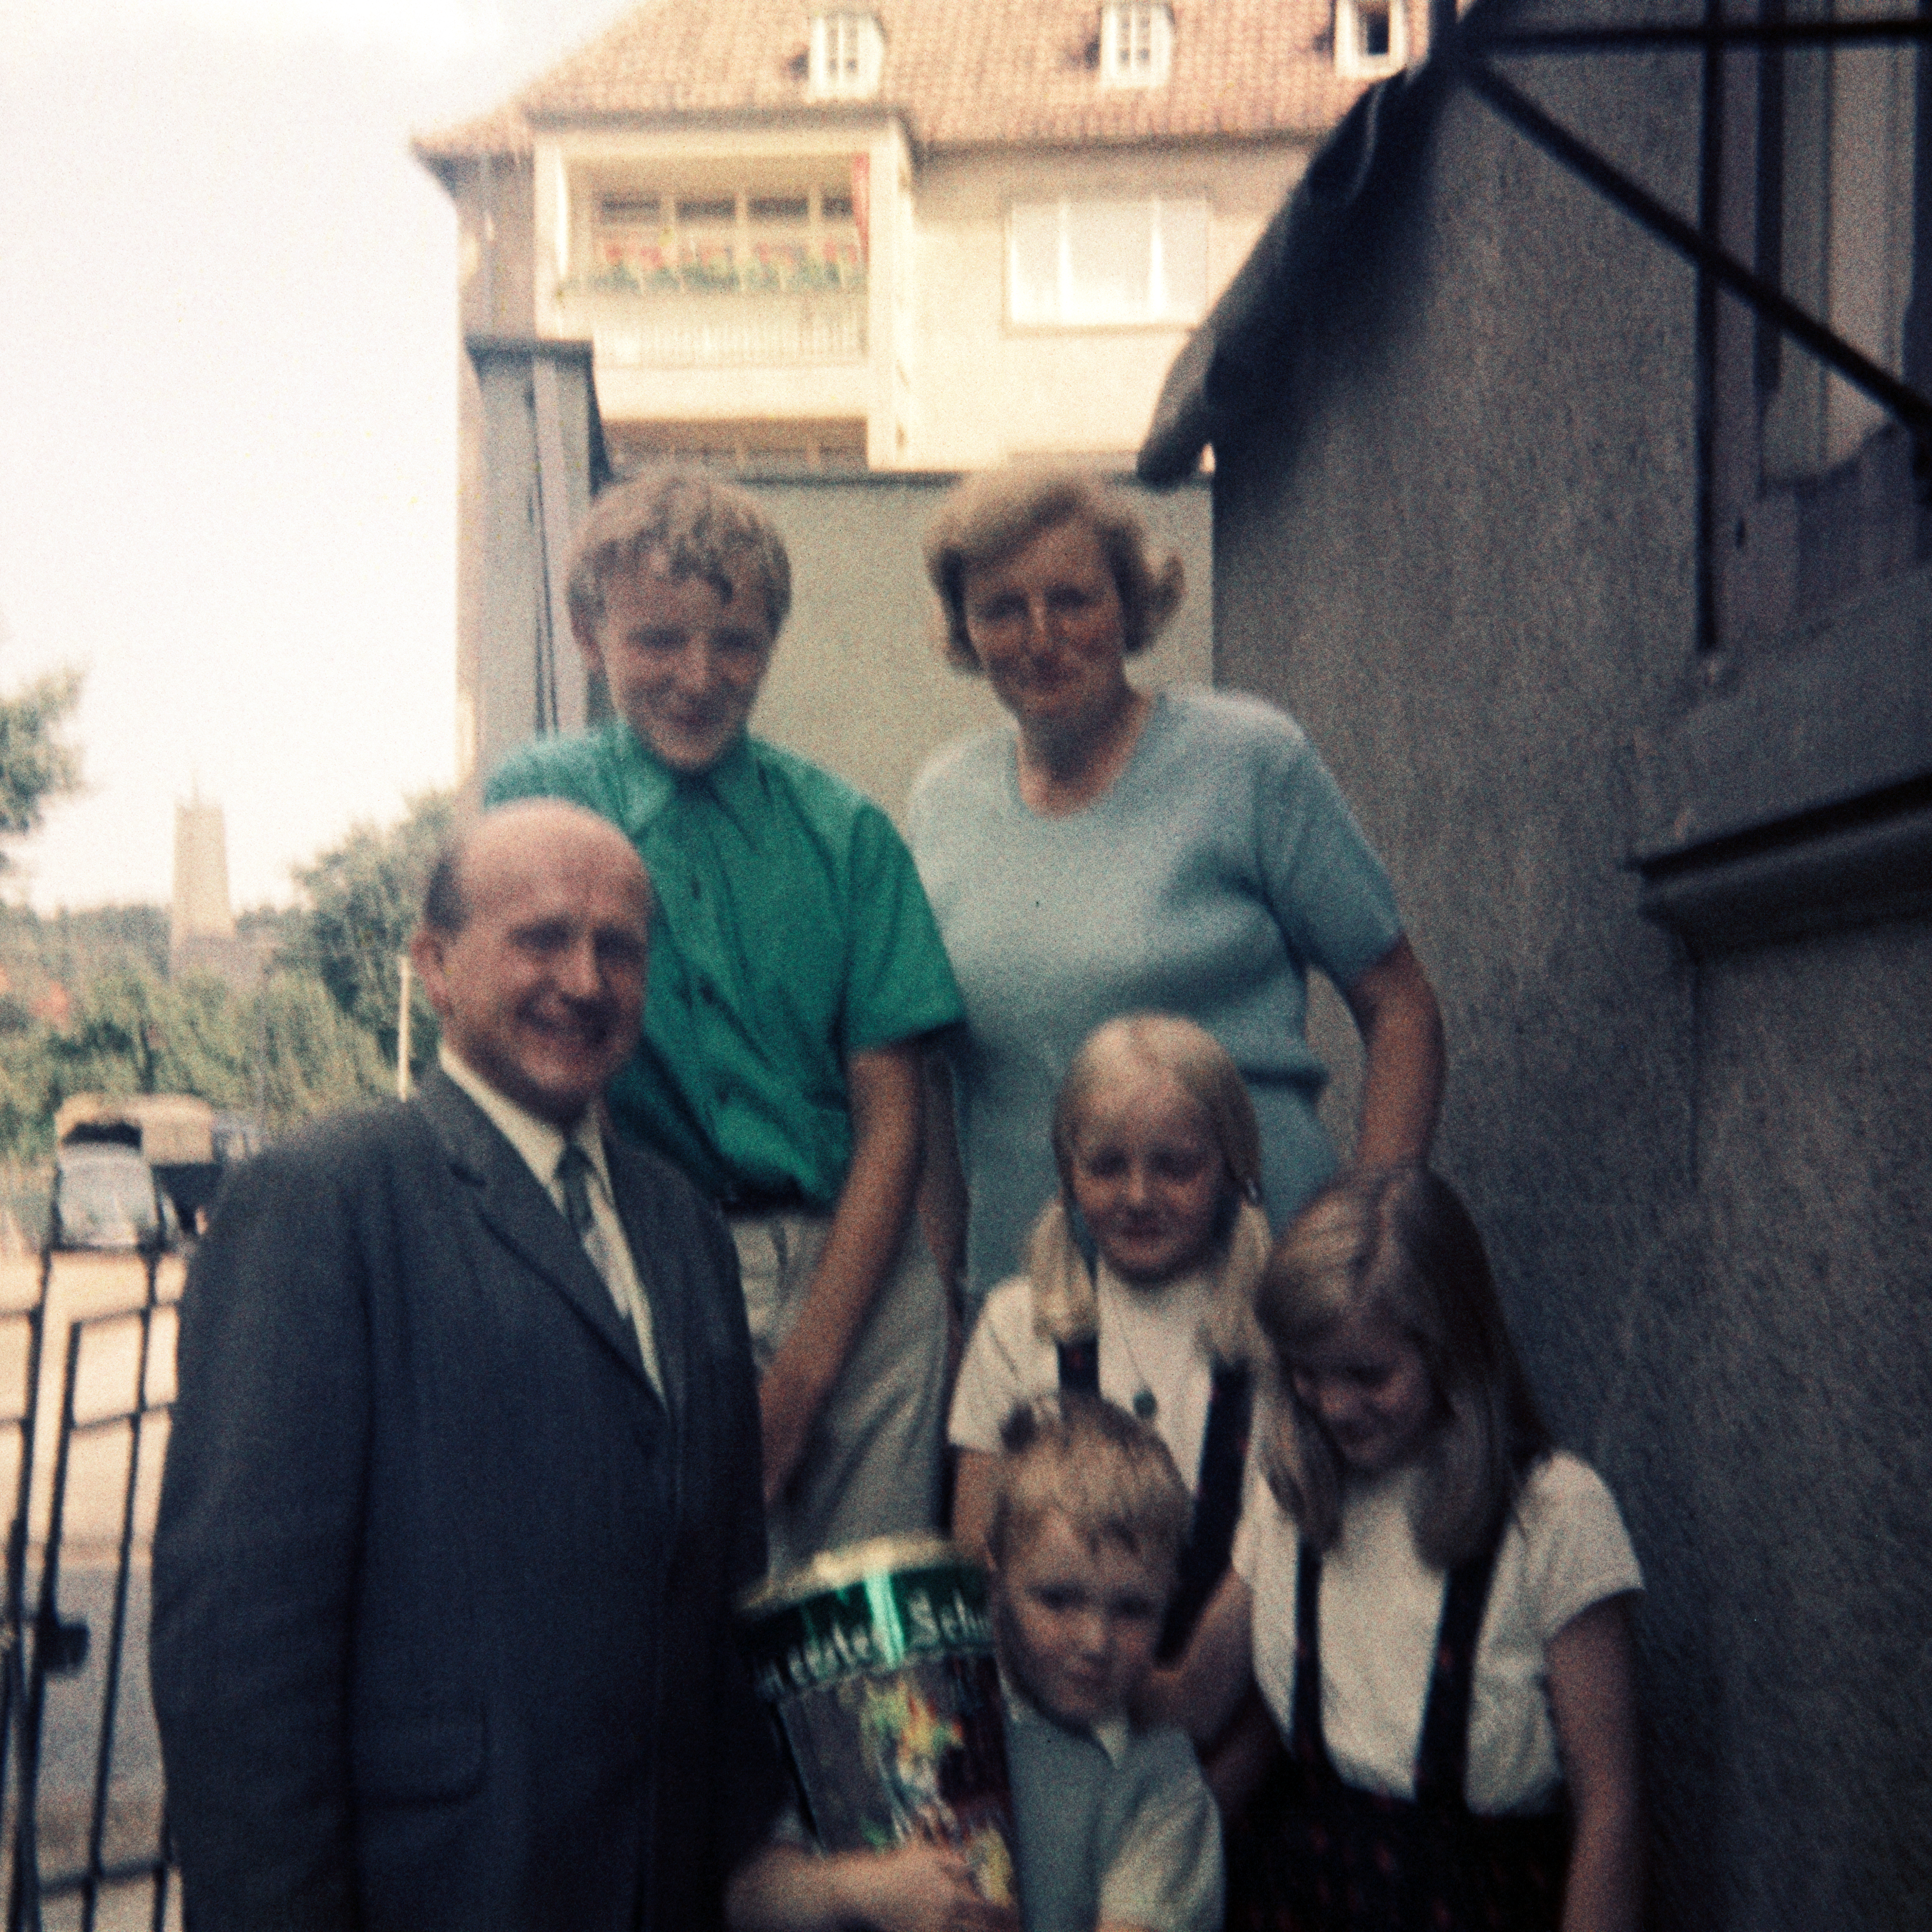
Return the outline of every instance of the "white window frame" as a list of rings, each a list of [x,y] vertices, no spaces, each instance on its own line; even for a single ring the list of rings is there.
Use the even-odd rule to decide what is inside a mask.
[[[1374,77],[1394,73],[1407,66],[1407,0],[1387,0],[1389,26],[1389,50],[1385,56],[1370,56],[1364,50],[1364,14],[1382,9],[1382,0],[1365,4],[1363,0],[1335,0],[1334,40],[1336,70],[1351,76]]]
[[[808,91],[812,98],[824,99],[862,99],[876,97],[879,89],[883,55],[883,34],[878,19],[870,14],[839,10],[812,16],[808,59]]]
[[[1170,76],[1174,32],[1172,16],[1168,7],[1147,0],[1116,0],[1101,8],[1100,77],[1103,86],[1118,87],[1150,87],[1165,84]]]
[[[1021,329],[1190,326],[1204,314],[1208,302],[1207,238],[1212,212],[1205,198],[1197,196],[1153,197],[1107,202],[1089,197],[1063,197],[1054,202],[1013,203],[1008,210],[1008,284],[1006,309],[1010,324]],[[1149,220],[1149,273],[1146,312],[1130,316],[1101,314],[1084,310],[1073,276],[1072,232],[1076,210],[1101,207],[1144,208]],[[1022,212],[1056,211],[1058,226],[1057,296],[1052,314],[1021,314],[1020,290],[1034,280],[1021,272],[1018,217]],[[1198,211],[1203,242],[1201,286],[1180,301],[1169,292],[1164,208]]]

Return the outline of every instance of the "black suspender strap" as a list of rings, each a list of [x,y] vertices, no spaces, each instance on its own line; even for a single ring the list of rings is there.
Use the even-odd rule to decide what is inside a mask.
[[[1450,1573],[1416,1762],[1415,1793],[1419,1804],[1460,1808],[1464,1804],[1468,1735],[1477,1643],[1509,1512],[1500,1510],[1480,1546]]]
[[[1424,1708],[1415,1768],[1415,1800],[1424,1805],[1462,1808],[1475,1651],[1508,1513],[1501,1512],[1480,1548],[1449,1574]],[[1328,1763],[1322,1720],[1318,1621],[1322,1556],[1305,1539],[1299,1544],[1296,1599],[1296,1647],[1290,1750],[1303,1763]]]
[[[1466,1802],[1467,1756],[1475,1652],[1508,1514],[1503,1511],[1480,1548],[1448,1576],[1421,1718],[1412,1802],[1346,1784],[1337,1775],[1323,1734],[1318,1624],[1322,1558],[1304,1540],[1298,1547],[1292,1714],[1287,1764],[1270,1791],[1269,1820],[1258,1852],[1236,1832],[1230,1879],[1246,1924],[1329,1928],[1375,1927],[1380,1932],[1546,1932],[1561,1922],[1569,1840],[1565,1816],[1484,1816],[1471,1813]]]
[[[1239,1516],[1252,1406],[1251,1375],[1245,1365],[1217,1364],[1214,1372],[1190,1528],[1180,1558],[1176,1590],[1163,1626],[1158,1653],[1163,1660],[1178,1654],[1228,1565]],[[1090,1336],[1056,1342],[1058,1387],[1066,1393],[1099,1394],[1098,1337]]]
[[[1217,1364],[1214,1369],[1192,1520],[1180,1559],[1177,1587],[1166,1619],[1157,1654],[1163,1660],[1178,1655],[1228,1564],[1240,1512],[1252,1410],[1252,1378],[1246,1365]]]
[[[1099,1396],[1098,1337],[1096,1334],[1072,1341],[1063,1340],[1057,1343],[1058,1387],[1062,1391]]]
[[[1287,1744],[1292,1756],[1300,1766],[1324,1770],[1331,1777],[1322,1724],[1318,1624],[1322,1556],[1305,1538],[1298,1544],[1295,1610],[1296,1630],[1291,1730]]]

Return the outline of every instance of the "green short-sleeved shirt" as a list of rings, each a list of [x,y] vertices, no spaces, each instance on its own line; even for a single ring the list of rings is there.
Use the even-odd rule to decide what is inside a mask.
[[[538,740],[512,754],[487,786],[487,803],[550,796],[580,803],[620,826],[640,853],[657,890],[644,1034],[638,1053],[613,1081],[607,1097],[620,1130],[668,1156],[714,1197],[796,1194],[820,1206],[835,1201],[851,1158],[852,1137],[844,1064],[848,1054],[903,1042],[956,1022],[964,1011],[943,944],[907,848],[884,812],[846,784],[798,757],[746,735],[705,773],[682,776],[662,764],[621,720],[592,734]]]

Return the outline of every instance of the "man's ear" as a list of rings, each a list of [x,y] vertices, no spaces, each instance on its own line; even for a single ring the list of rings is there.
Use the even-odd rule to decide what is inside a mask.
[[[409,949],[411,962],[432,1007],[440,1019],[446,1017],[448,1011],[446,950],[452,937],[426,925],[419,925],[412,935]]]
[[[573,608],[569,614],[573,635],[588,669],[599,677],[605,675],[598,625]]]

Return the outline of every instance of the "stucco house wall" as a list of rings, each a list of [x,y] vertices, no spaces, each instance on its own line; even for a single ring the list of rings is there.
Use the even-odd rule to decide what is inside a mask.
[[[944,660],[938,603],[922,564],[924,532],[957,476],[893,474],[816,478],[776,476],[745,478],[784,536],[793,568],[794,606],[752,717],[752,729],[845,778],[902,823],[910,787],[924,764],[944,746],[970,732],[1012,724],[982,677],[960,672]],[[1134,659],[1133,681],[1144,688],[1210,681],[1212,649],[1210,502],[1204,479],[1174,491],[1134,493],[1155,546],[1179,556],[1189,588],[1180,609],[1146,654]]]
[[[1702,957],[1638,914],[1633,741],[1682,711],[1697,682],[1693,272],[1465,92],[1450,92],[1417,164],[1367,224],[1272,401],[1216,443],[1216,678],[1282,701],[1306,724],[1393,868],[1414,943],[1442,995],[1452,1066],[1438,1158],[1486,1231],[1514,1326],[1560,1436],[1598,1463],[1622,1499],[1649,1581],[1638,1623],[1656,1859],[1652,1923],[1756,1932],[1924,1926],[1932,1909],[1932,930],[1910,916]],[[1538,64],[1535,98],[1676,207],[1696,207],[1696,68],[1686,57],[1622,54]],[[1319,1041],[1341,1071],[1328,1104],[1346,1136],[1354,1085],[1346,1020],[1332,1000],[1320,1009]]]
[[[1171,63],[1148,86],[1109,82],[1100,53],[1108,9],[1094,0],[877,0],[835,17],[869,25],[880,49],[872,86],[835,98],[815,90],[809,40],[819,10],[776,0],[643,0],[578,52],[478,120],[422,136],[415,152],[452,194],[463,233],[460,316],[467,334],[479,302],[497,318],[486,332],[593,341],[601,412],[614,447],[706,448],[709,430],[740,431],[752,467],[790,451],[792,467],[964,469],[1017,452],[1123,457],[1138,443],[1164,371],[1196,317],[1192,274],[1167,307],[1133,282],[1133,244],[1107,257],[1126,308],[1159,320],[1015,323],[1009,295],[1007,218],[1014,202],[1135,203],[1204,200],[1210,223],[1205,299],[1211,302],[1322,136],[1376,72],[1337,49],[1334,0],[1168,0]],[[863,223],[867,294],[862,326],[838,295],[816,304],[788,287],[666,294],[604,274],[590,212],[606,191],[670,209],[684,196],[800,194],[863,158],[843,222]],[[1422,0],[1380,0],[1402,56],[1419,56],[1427,38]],[[781,231],[746,229],[740,250]],[[786,425],[821,428],[793,446]]]
[[[1144,433],[1166,370],[1190,332],[1181,325],[1026,327],[1009,319],[1008,212],[1013,204],[1052,200],[1198,200],[1208,205],[1208,301],[1216,298],[1306,164],[1311,138],[1242,144],[1200,142],[1085,151],[972,150],[932,154],[918,172],[913,214],[915,272],[905,354],[910,373],[907,459],[921,466],[970,468],[1046,452],[1126,459]]]

